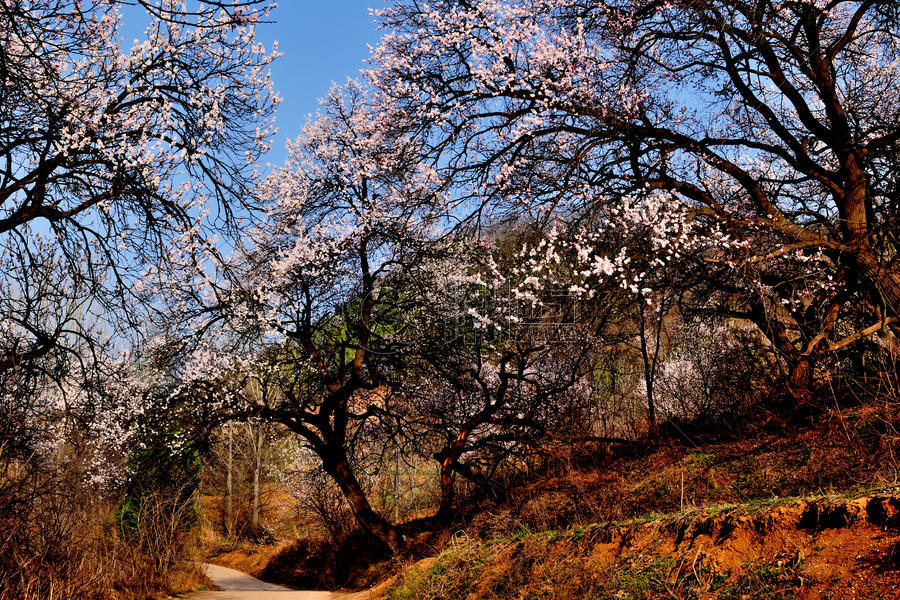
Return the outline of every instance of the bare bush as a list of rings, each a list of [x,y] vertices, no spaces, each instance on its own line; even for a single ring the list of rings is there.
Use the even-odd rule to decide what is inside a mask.
[[[287,439],[284,444],[283,451],[285,458],[284,464],[278,471],[277,475],[294,501],[299,519],[305,522],[313,530],[319,532],[336,544],[343,542],[357,527],[351,508],[338,485],[322,469],[314,454],[300,446],[294,439]],[[369,488],[368,482],[361,480],[362,484]]]
[[[741,414],[753,395],[756,367],[739,332],[724,322],[684,321],[679,319],[670,332],[671,346],[656,378],[656,390],[658,406],[663,415],[680,422],[707,422],[720,420],[725,416]]]
[[[0,517],[0,528],[4,532],[0,540],[0,600],[34,600],[50,598],[113,600],[136,597],[153,597],[164,592],[174,593],[197,585],[202,576],[192,564],[196,556],[194,539],[184,527],[184,519],[189,507],[176,505],[166,497],[147,497],[140,510],[140,523],[133,537],[124,538],[115,525],[115,505],[110,499],[101,497],[88,486],[80,485],[67,474],[56,473],[46,475],[31,488],[43,492],[30,498],[26,508],[17,514],[3,513]]]

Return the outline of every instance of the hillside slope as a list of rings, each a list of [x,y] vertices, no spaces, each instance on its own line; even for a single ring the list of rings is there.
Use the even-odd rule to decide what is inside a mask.
[[[461,535],[439,556],[421,561],[406,569],[385,595],[389,600],[438,599],[652,599],[886,599],[900,597],[900,496],[890,493],[848,499],[834,496],[715,507],[669,515],[655,520],[599,524],[562,531],[533,534],[525,531],[506,539],[479,543]]]
[[[817,415],[807,423],[772,420],[771,426],[720,437],[664,438],[653,444],[612,448],[587,446],[554,455],[543,468],[509,480],[497,494],[461,494],[462,513],[455,522],[441,523],[424,517],[403,523],[411,542],[407,554],[393,558],[357,530],[337,543],[310,534],[281,537],[272,545],[220,540],[208,549],[211,562],[244,570],[266,580],[307,589],[367,589],[394,576],[388,599],[531,598],[637,599],[642,598],[855,598],[897,598],[894,556],[900,554],[900,489],[896,487],[900,449],[900,419],[892,405],[856,407]],[[279,511],[289,520],[277,531],[289,532],[290,512]]]

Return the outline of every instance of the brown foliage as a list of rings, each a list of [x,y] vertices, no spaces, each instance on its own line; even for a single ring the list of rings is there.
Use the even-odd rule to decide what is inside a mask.
[[[50,492],[33,496],[16,512],[5,511],[0,518],[0,600],[36,600],[53,597],[75,600],[117,600],[137,597],[154,598],[199,587],[208,581],[192,561],[197,558],[193,538],[181,527],[183,506],[174,507],[162,498],[147,498],[139,510],[138,527],[126,541],[116,527],[115,504],[91,490],[57,480]]]

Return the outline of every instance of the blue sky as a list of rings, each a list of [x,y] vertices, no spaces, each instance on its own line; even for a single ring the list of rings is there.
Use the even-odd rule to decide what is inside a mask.
[[[369,13],[369,7],[382,7],[385,0],[281,0],[272,16],[274,23],[260,25],[257,30],[258,37],[270,49],[273,41],[277,40],[284,55],[272,66],[273,80],[283,99],[278,111],[277,121],[279,132],[267,159],[276,166],[285,160],[284,144],[287,139],[296,137],[310,113],[314,113],[318,107],[318,99],[326,94],[333,81],[342,82],[348,77],[356,77],[369,54],[367,44],[375,45],[381,35]]]

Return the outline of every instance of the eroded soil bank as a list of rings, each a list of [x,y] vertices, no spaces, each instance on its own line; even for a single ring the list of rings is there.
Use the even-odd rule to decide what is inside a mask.
[[[850,498],[787,499],[737,506],[719,506],[641,522],[595,525],[558,532],[526,533],[499,541],[479,544],[462,537],[440,556],[420,562],[406,570],[385,596],[392,599],[435,598],[506,599],[511,598],[678,599],[892,599],[900,596],[900,495],[884,494]]]

